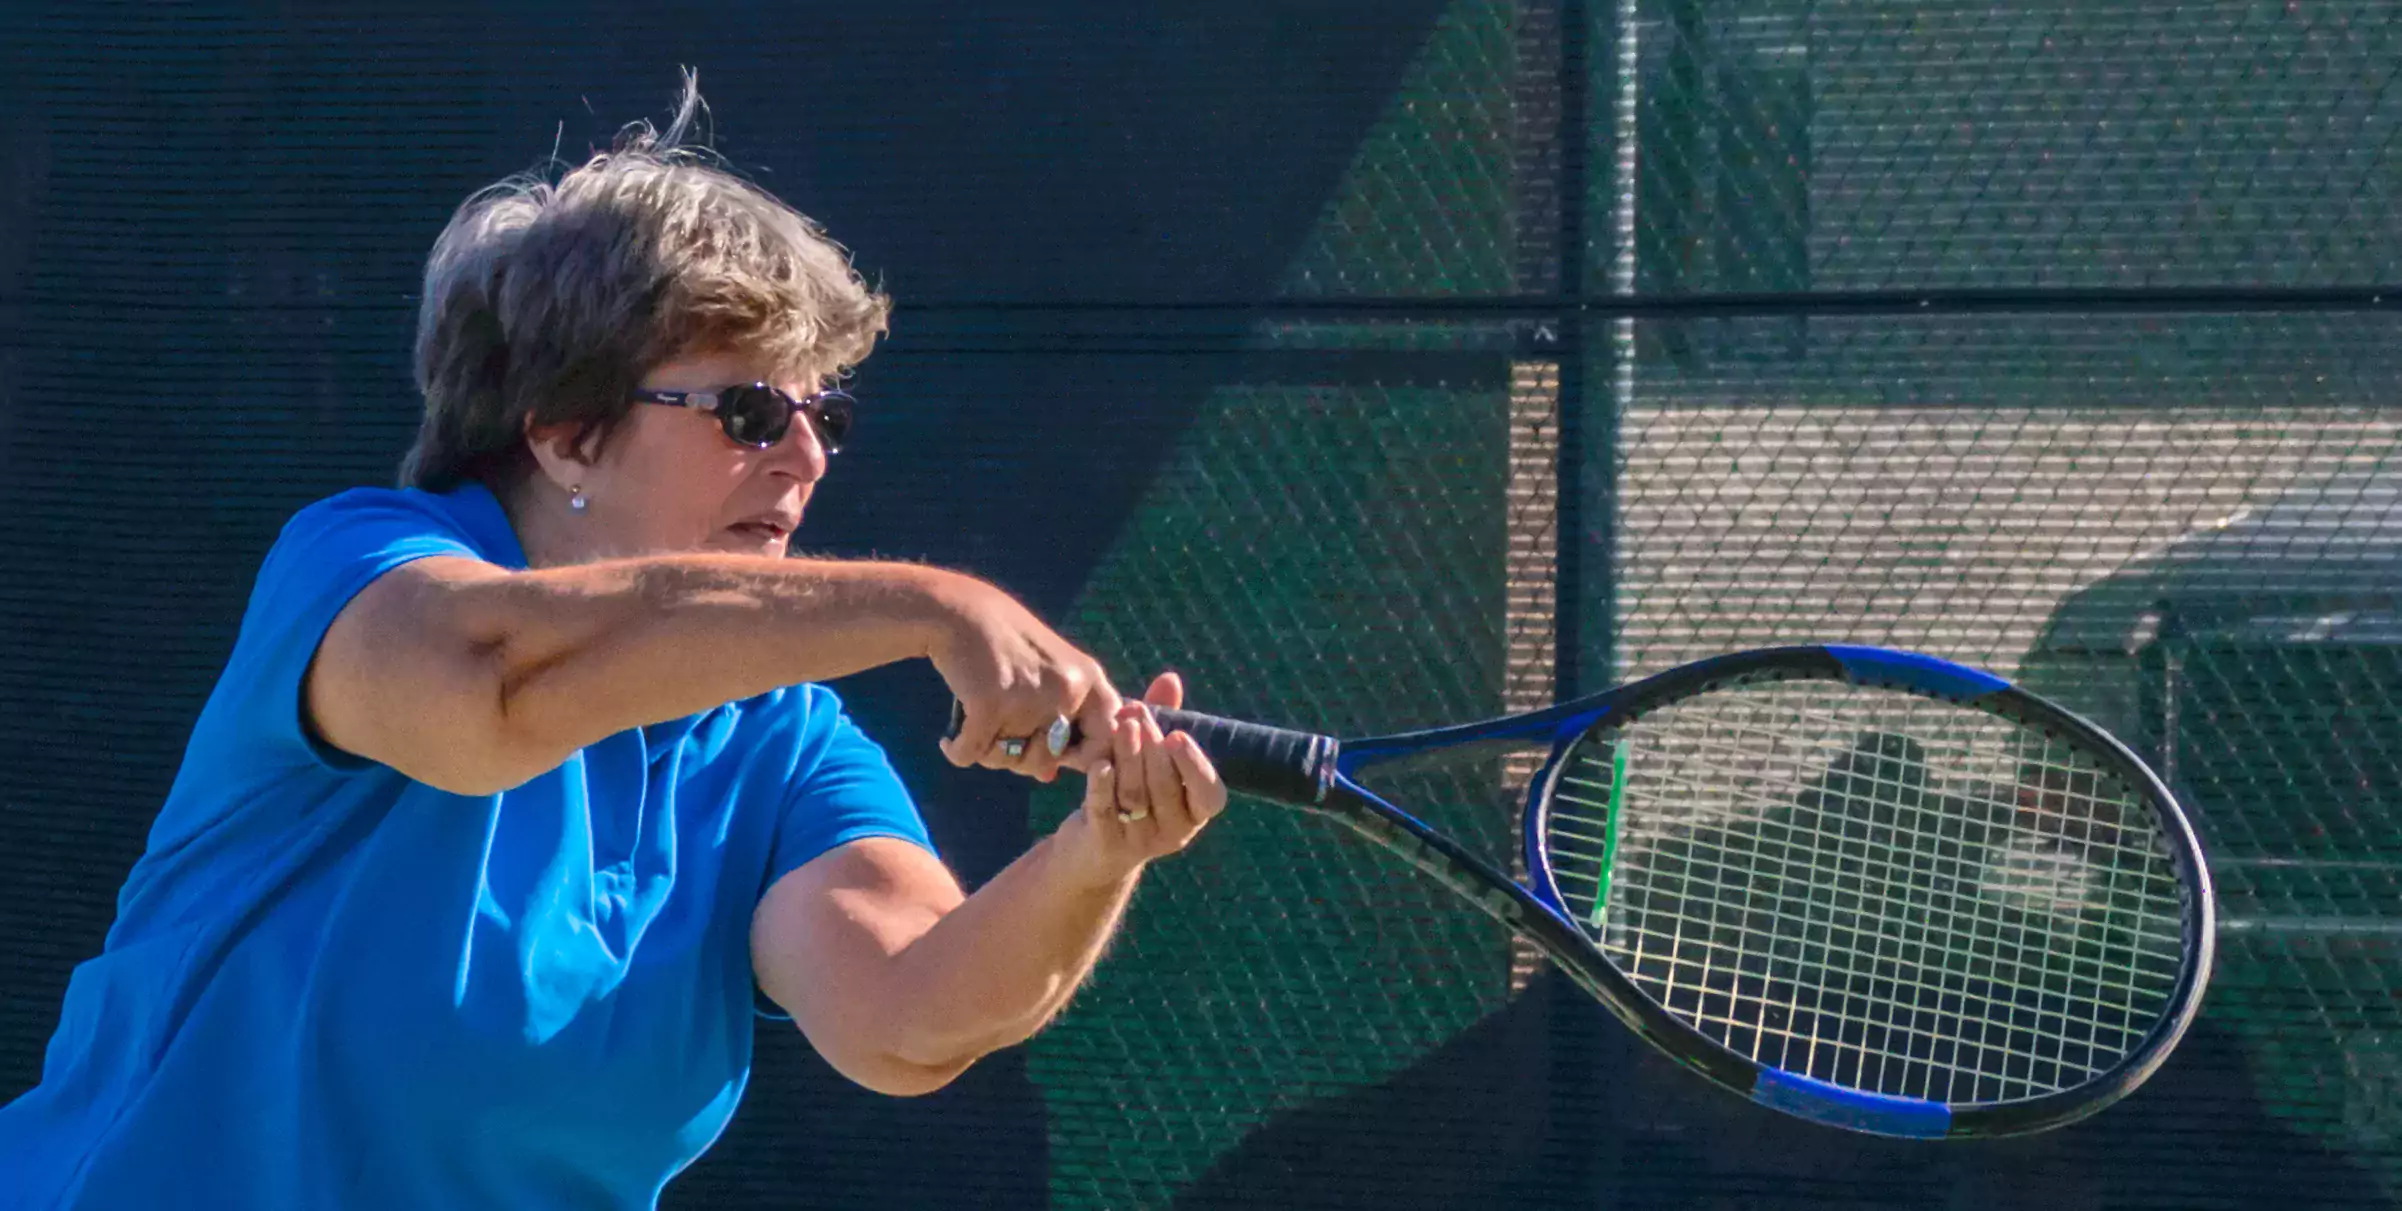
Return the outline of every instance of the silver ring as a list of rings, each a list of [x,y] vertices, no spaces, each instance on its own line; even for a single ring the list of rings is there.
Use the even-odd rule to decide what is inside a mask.
[[[1014,760],[1023,756],[1027,746],[1027,740],[1018,738],[999,739],[996,746],[1003,756]]]
[[[1149,818],[1151,812],[1146,808],[1139,812],[1133,812],[1122,808],[1117,811],[1117,817],[1121,823],[1133,823]]]
[[[1061,715],[1056,717],[1045,734],[1045,743],[1050,754],[1055,757],[1063,755],[1073,739],[1073,725],[1068,717]]]

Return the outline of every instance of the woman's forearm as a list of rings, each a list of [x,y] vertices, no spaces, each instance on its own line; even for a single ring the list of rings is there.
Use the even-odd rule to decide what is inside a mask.
[[[670,556],[523,573],[490,587],[470,608],[482,613],[480,629],[492,637],[501,727],[533,770],[547,769],[581,747],[623,730],[680,717],[791,684],[830,679],[926,654],[943,625],[944,580],[967,580],[934,568],[888,563],[750,559],[729,556]]]
[[[1147,705],[1128,704],[1101,736],[1108,749],[1088,768],[1083,807],[969,897],[933,855],[904,841],[874,837],[838,848],[776,881],[753,915],[754,976],[837,1069],[870,1088],[897,1095],[938,1089],[981,1056],[1029,1038],[1060,1011],[1093,968],[1116,928],[1142,871],[1152,861],[1179,851],[1226,805],[1225,786],[1191,735],[1162,736]],[[1165,674],[1153,682],[1144,702],[1162,708],[1182,705],[1181,682]]]
[[[1139,870],[1107,882],[1095,882],[1064,869],[1062,840],[1056,832],[1036,844],[893,957],[885,1004],[897,1010],[888,1047],[898,1060],[926,1069],[956,1069],[987,1053],[1028,1039],[1054,1017],[1088,976],[1115,931],[1139,877]]]
[[[832,678],[912,657],[955,652],[963,636],[993,632],[992,618],[1041,626],[999,591],[963,575],[913,565],[680,554],[511,573],[468,559],[428,559],[402,567],[370,584],[338,614],[313,655],[305,691],[310,722],[325,741],[426,783],[459,793],[488,794],[510,788],[556,766],[580,748],[627,729],[677,718],[796,683]],[[1020,705],[1019,714],[1047,718],[1046,703]]]

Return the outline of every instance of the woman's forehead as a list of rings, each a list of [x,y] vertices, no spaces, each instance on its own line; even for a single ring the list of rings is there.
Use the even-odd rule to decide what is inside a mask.
[[[646,389],[694,390],[763,381],[795,393],[813,392],[819,385],[814,374],[778,363],[774,359],[755,351],[719,349],[681,353],[656,365],[640,384]]]

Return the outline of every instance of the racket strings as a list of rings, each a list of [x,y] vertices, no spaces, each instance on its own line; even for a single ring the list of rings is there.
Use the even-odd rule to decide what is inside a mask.
[[[1935,1032],[1913,1029],[1906,1021],[1866,1018],[1851,1006],[1852,995],[1863,995],[1888,1001],[1926,1005],[1929,991],[1939,994],[1956,991],[1956,981],[1935,983],[1907,978],[1910,970],[1926,967],[1925,940],[1912,939],[1903,931],[1888,929],[1864,944],[1857,933],[1848,939],[1839,933],[1828,940],[1842,947],[1867,951],[1878,959],[1878,970],[1867,972],[1845,971],[1847,965],[1832,961],[1822,948],[1820,954],[1802,953],[1799,960],[1831,968],[1819,982],[1811,1009],[1884,1031],[1884,1037],[1870,1039],[1869,1055],[1875,1056],[1874,1046],[1894,1047],[1893,1030],[1924,1034]],[[1752,1029],[1792,1037],[1803,1037],[1796,1031],[1777,1031],[1777,1023],[1764,1016],[1749,1022],[1731,1013],[1716,1016],[1719,1025]],[[1704,950],[1703,972],[1690,983],[1693,988],[1709,988],[1719,984],[1708,970],[1711,962],[1722,957]],[[1675,986],[1685,973],[1673,970],[1667,973],[1673,1001]],[[1830,1007],[1824,994],[1831,991],[1840,995],[1838,1002]],[[1769,1041],[1753,1036],[1755,1049]],[[1866,911],[1878,911],[1878,905],[1862,905]],[[1705,1019],[1713,1017],[1705,1010],[1695,1016]],[[1680,945],[1684,938],[1671,939],[1671,946]],[[1671,958],[1682,957],[1672,949]]]
[[[1913,947],[1908,937],[1892,937],[1893,931],[1887,930],[1888,937],[1879,938],[1873,948],[1874,953],[1881,959],[1897,959],[1907,963],[1914,957],[1906,952]],[[1875,909],[1876,905],[1865,905],[1866,908]],[[1905,825],[1909,822],[1904,820]]]
[[[2019,848],[2005,848],[1997,860],[1981,860],[1974,851],[1912,852],[1886,839],[1834,833],[1767,817],[1757,822],[1757,845],[1735,846],[1705,831],[1684,838],[1683,860],[1706,875],[1713,866],[1729,880],[1744,876],[1806,877],[1824,870],[1823,863],[1790,857],[1797,850],[1812,858],[1827,852],[1829,840],[1851,873],[1867,876],[1843,895],[1860,907],[1890,915],[1919,908],[1922,897],[1942,902],[1929,908],[1966,903],[1965,891],[1983,871],[1985,889],[2030,900],[2051,911],[2121,913],[2136,911],[2176,913],[2175,885],[2148,883],[2139,889],[2121,887],[2117,881],[2135,857],[2159,857],[2122,846],[2104,862],[2089,845],[2081,853],[2036,855],[2036,859],[2076,863],[2074,874],[2028,869],[2028,855]],[[1594,840],[1564,819],[1553,832],[1560,839],[1588,845]],[[2086,895],[2072,898],[2059,893],[2062,878],[2075,878]],[[1675,788],[1696,798],[1712,793],[1714,788],[1691,783]],[[1639,792],[1659,794],[1668,778],[1651,778]],[[1941,929],[1944,915],[1927,914],[1925,928]],[[1896,825],[1901,831],[1929,827],[1906,819]],[[2037,886],[2039,875],[2054,875],[2052,888]],[[2173,975],[2176,951],[2162,953]],[[2089,882],[2097,871],[2105,881],[2098,888]],[[1580,871],[1571,877],[1593,881],[1593,875]]]
[[[2181,892],[2149,808],[2112,782],[2079,748],[1995,717],[1902,694],[1821,683],[1786,683],[1715,693],[1662,710],[1572,750],[1552,788],[1545,835],[1555,884],[1610,957],[1656,1000],[1721,1043],[1777,1067],[1856,1088],[1957,1103],[2009,1100],[2072,1085],[2108,1068],[2138,1044],[2171,998],[2181,965]]]

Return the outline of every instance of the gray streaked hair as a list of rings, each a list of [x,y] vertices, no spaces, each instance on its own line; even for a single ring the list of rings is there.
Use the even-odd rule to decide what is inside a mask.
[[[442,492],[474,480],[500,490],[531,468],[525,425],[573,425],[578,448],[597,454],[635,406],[630,396],[651,368],[683,353],[736,350],[759,356],[784,378],[828,382],[865,357],[885,328],[891,302],[860,279],[844,250],[807,217],[732,172],[707,147],[684,142],[705,108],[689,71],[675,115],[663,131],[641,121],[623,129],[612,148],[551,180],[558,162],[479,190],[457,210],[427,258],[414,358],[415,378],[425,402],[421,429],[400,470],[400,483]]]

